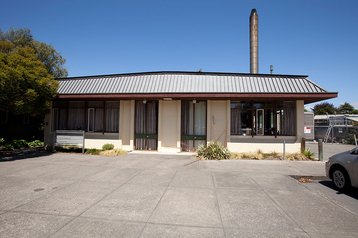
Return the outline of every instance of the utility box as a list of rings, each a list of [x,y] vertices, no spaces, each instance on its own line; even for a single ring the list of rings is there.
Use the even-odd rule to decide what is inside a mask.
[[[314,140],[314,113],[312,112],[304,112],[304,138],[307,140]]]

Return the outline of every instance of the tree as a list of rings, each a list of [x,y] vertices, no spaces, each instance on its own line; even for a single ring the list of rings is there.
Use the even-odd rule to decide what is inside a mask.
[[[51,46],[41,42],[34,40],[29,30],[25,29],[11,30],[4,33],[0,31],[0,109],[16,114],[29,114],[34,116],[43,115],[49,107],[51,100],[55,97],[58,85],[54,77],[62,77],[67,76],[67,71],[63,68],[64,60],[56,50]]]
[[[333,104],[325,102],[321,103],[314,106],[313,111],[315,115],[320,115],[331,114],[335,114],[336,110],[336,109]]]
[[[52,46],[45,43],[34,40],[29,29],[11,29],[7,32],[2,32],[0,28],[0,41],[8,41],[12,43],[17,47],[22,47],[26,46],[30,47],[34,49],[39,59],[46,67],[49,73],[56,78],[63,77],[67,77],[68,73],[66,69],[62,66],[65,64],[65,60]]]
[[[345,103],[340,105],[337,109],[337,113],[340,114],[358,114],[358,110],[357,110],[350,104],[346,102]]]

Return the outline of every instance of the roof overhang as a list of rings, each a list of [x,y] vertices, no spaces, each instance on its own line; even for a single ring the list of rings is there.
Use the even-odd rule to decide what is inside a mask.
[[[294,100],[302,100],[306,103],[311,103],[319,101],[333,98],[337,97],[338,92],[330,92],[326,93],[137,93],[105,94],[58,94],[57,99],[74,100],[118,100],[155,99],[165,99],[170,98],[174,100],[177,99],[200,99],[233,100],[245,100],[250,101],[254,100],[263,101]]]

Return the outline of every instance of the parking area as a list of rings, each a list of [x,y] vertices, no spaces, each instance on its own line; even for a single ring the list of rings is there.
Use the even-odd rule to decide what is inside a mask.
[[[141,154],[131,153],[125,156],[115,158],[74,154],[57,153],[50,155],[26,159],[0,162],[0,237],[318,237],[356,237],[358,233],[358,196],[356,188],[347,194],[341,194],[332,187],[332,183],[324,178],[324,164],[319,162],[261,161],[197,161],[192,155],[165,155],[153,153]],[[310,183],[301,183],[292,176],[315,176]]]
[[[355,145],[340,144],[330,143],[323,143],[323,161],[328,161],[328,158],[333,155],[339,153],[347,151],[352,149],[355,148]],[[318,158],[318,143],[316,142],[306,142],[306,148],[310,150],[310,151],[314,153],[314,157],[317,158]]]

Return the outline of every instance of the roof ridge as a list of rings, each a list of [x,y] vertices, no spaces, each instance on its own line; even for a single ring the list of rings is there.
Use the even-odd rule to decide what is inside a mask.
[[[281,77],[292,78],[306,78],[309,76],[305,75],[298,75],[276,74],[259,74],[243,73],[221,72],[210,72],[188,71],[149,71],[147,72],[136,72],[130,73],[110,74],[98,75],[76,76],[72,77],[56,78],[56,80],[80,79],[89,78],[105,78],[118,77],[147,75],[161,75],[165,74],[170,75],[170,74],[181,75],[179,74],[186,75],[214,75],[221,76],[219,75],[226,76],[239,76],[260,77],[272,77],[277,78]]]

